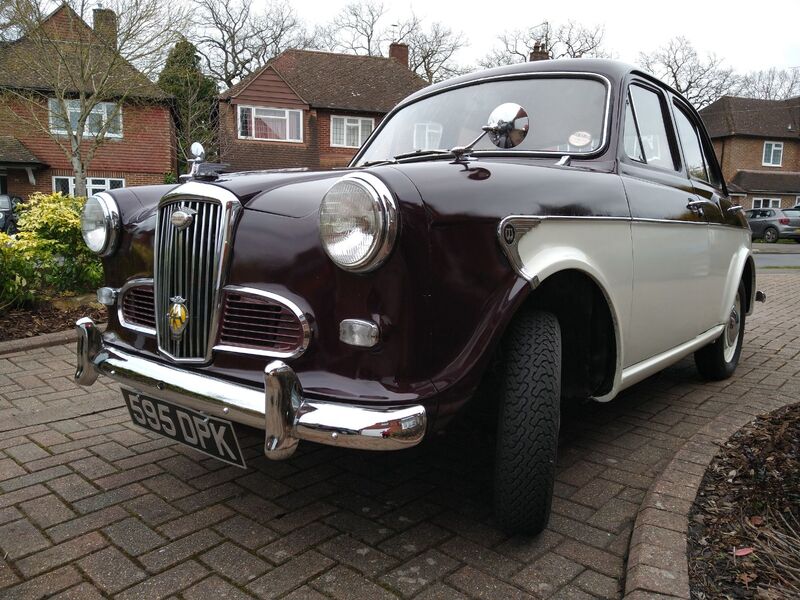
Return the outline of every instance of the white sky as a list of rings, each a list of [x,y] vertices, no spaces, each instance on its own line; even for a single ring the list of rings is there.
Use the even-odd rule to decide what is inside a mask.
[[[696,0],[628,0],[613,2],[598,0],[531,0],[524,2],[505,0],[402,0],[395,2],[384,0],[391,19],[399,19],[411,11],[428,21],[441,21],[455,30],[462,30],[470,43],[457,56],[459,63],[472,64],[491,49],[498,33],[505,29],[520,28],[549,20],[554,24],[573,20],[589,25],[599,24],[605,27],[604,45],[620,60],[635,62],[639,52],[652,50],[674,36],[685,35],[700,53],[713,52],[724,58],[727,64],[739,71],[763,69],[774,66],[782,68],[800,66],[800,0],[771,0],[758,2],[735,0],[722,1]],[[291,4],[306,22],[312,24],[325,24],[346,4],[346,0],[290,0]]]

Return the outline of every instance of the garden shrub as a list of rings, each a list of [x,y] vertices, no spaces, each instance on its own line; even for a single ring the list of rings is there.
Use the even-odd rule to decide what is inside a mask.
[[[0,272],[2,276],[0,283],[0,308],[7,304],[24,304],[55,293],[82,292],[97,288],[102,278],[102,267],[98,258],[84,245],[80,225],[80,215],[86,199],[65,196],[59,193],[47,194],[36,193],[19,206],[18,233],[12,237],[5,236],[2,241],[3,248],[0,252]]]

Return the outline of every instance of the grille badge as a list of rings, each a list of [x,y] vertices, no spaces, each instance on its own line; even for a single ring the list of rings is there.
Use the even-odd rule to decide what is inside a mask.
[[[172,213],[170,220],[172,224],[180,231],[187,229],[193,222],[196,211],[188,208],[182,208]]]
[[[186,305],[186,300],[178,295],[169,299],[171,303],[168,314],[170,331],[173,339],[180,339],[188,323],[189,314]]]

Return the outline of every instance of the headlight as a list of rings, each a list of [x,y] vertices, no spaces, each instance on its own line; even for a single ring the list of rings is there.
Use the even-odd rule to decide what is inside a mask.
[[[101,193],[88,198],[83,210],[81,218],[81,229],[84,240],[91,251],[103,256],[109,255],[115,250],[120,226],[119,210],[115,201],[109,195]]]
[[[340,267],[348,271],[363,272],[377,268],[389,255],[396,239],[398,224],[395,202],[389,189],[375,176],[363,173],[345,175],[325,194],[320,207],[320,237],[325,252]]]

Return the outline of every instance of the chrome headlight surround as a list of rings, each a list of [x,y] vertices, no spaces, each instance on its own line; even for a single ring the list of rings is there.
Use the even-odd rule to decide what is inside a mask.
[[[118,206],[115,200],[108,194],[103,191],[88,198],[81,215],[81,230],[84,241],[91,251],[101,256],[108,256],[116,250],[121,226],[121,220]],[[102,229],[102,237],[96,235]]]
[[[390,190],[380,179],[368,173],[349,173],[338,180],[324,196],[320,206],[320,239],[325,252],[337,266],[347,271],[361,273],[371,271],[379,267],[388,257],[395,243],[399,227],[399,223],[396,203]],[[368,195],[370,202],[370,208],[377,221],[373,229],[362,230],[362,235],[372,235],[372,241],[366,250],[354,260],[346,261],[336,250],[333,239],[325,234],[335,222],[336,218],[359,216],[352,213],[337,213],[331,200],[331,192],[343,184],[355,185]],[[350,229],[352,235],[356,228]]]

